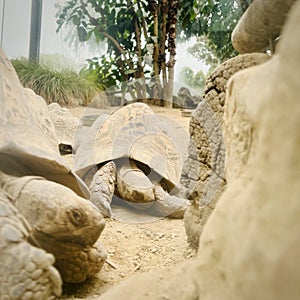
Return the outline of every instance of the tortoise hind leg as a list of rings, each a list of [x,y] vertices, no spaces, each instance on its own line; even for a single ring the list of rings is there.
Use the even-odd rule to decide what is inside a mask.
[[[183,216],[186,210],[189,206],[190,205],[190,201],[189,200],[172,195],[168,194],[159,184],[155,186],[155,194],[156,200],[151,208],[151,212],[149,213],[162,217],[167,217],[179,219],[183,218]]]
[[[155,201],[154,190],[154,186],[146,174],[137,166],[135,161],[127,158],[119,161],[119,166],[117,169],[117,187],[116,194],[122,199],[127,201],[131,203],[136,203],[140,204],[151,203]]]

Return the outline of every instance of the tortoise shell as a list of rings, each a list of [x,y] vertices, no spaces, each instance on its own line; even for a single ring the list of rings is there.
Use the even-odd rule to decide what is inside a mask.
[[[77,150],[74,160],[75,171],[80,177],[84,179],[86,173],[94,167],[107,161],[127,158],[138,161],[146,165],[159,176],[173,185],[177,185],[180,179],[182,164],[182,156],[173,138],[168,135],[170,128],[152,111],[150,107],[143,103],[133,103],[121,108],[110,115],[103,115],[99,116],[90,129],[87,135]]]

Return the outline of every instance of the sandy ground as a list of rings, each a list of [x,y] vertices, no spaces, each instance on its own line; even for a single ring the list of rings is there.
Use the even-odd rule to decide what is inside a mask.
[[[98,242],[104,246],[108,254],[108,258],[109,264],[105,263],[103,269],[94,277],[79,285],[66,285],[64,288],[64,294],[60,299],[95,299],[105,291],[129,277],[130,275],[149,271],[158,267],[167,267],[193,257],[195,253],[187,244],[183,220],[178,220],[166,218],[158,219],[145,216],[141,213],[137,216],[132,210],[116,206],[112,209],[116,217],[115,219],[107,219],[106,226]],[[188,131],[189,121],[189,117],[183,117],[182,112],[178,109],[170,109],[159,107],[152,107],[155,112],[174,120]],[[99,113],[99,111],[77,107],[69,110],[77,117],[87,114]],[[104,114],[108,110],[103,110]]]

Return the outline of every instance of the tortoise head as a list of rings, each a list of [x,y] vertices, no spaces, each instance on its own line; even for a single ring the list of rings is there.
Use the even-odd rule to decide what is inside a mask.
[[[47,236],[46,240],[75,244],[79,247],[83,247],[92,245],[96,242],[104,227],[105,223],[104,218],[96,207],[89,201],[80,197],[68,188],[57,183],[45,180],[30,180],[24,187],[16,200],[16,205],[19,210],[25,217],[37,233],[40,239],[42,235]]]

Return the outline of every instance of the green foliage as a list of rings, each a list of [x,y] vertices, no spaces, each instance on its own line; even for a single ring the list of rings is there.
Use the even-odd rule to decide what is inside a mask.
[[[71,0],[61,6],[58,5],[59,10],[57,17],[57,32],[64,26],[70,24],[75,28],[80,41],[87,41],[93,38],[99,43],[105,41],[107,45],[107,50],[106,54],[100,57],[87,60],[89,65],[83,72],[84,74],[88,72],[94,74],[93,78],[97,79],[107,87],[113,86],[117,83],[131,81],[129,80],[155,76],[164,76],[163,85],[174,80],[167,77],[173,72],[167,72],[166,67],[172,68],[174,63],[167,64],[167,59],[171,60],[166,51],[170,51],[171,45],[170,39],[174,37],[169,33],[172,17],[177,11],[177,1],[173,0],[166,1],[144,0],[104,0],[100,1],[92,0]],[[149,56],[152,59],[149,65]]]
[[[141,68],[138,64],[139,59],[136,47],[136,20],[139,27],[141,26],[145,11],[141,12],[135,0],[133,5],[130,1],[114,0],[105,0],[101,1],[89,0],[74,1],[68,1],[66,5],[60,8],[57,21],[58,26],[57,31],[66,23],[72,23],[76,29],[80,42],[88,41],[93,35],[97,42],[107,41],[107,54],[99,58],[88,59],[88,69],[94,73],[99,72],[97,76],[107,87],[113,85],[118,81],[128,80],[136,77],[136,72]],[[144,55],[146,51],[146,43],[144,43],[141,49]],[[142,9],[146,7],[146,2],[140,0]]]
[[[32,62],[24,58],[11,60],[11,61],[23,86],[31,89],[35,91],[35,93],[43,97],[46,101],[48,103],[56,102],[62,105],[72,104],[74,99],[83,99],[84,104],[88,104],[91,99],[95,96],[98,91],[97,87],[86,79],[74,72],[66,70],[64,71],[57,71],[49,67]]]
[[[105,89],[116,85],[119,77],[119,73],[116,69],[115,65],[112,63],[112,59],[107,56],[108,55],[104,55],[99,58],[95,57],[91,59],[87,59],[88,66],[81,70],[80,74],[87,79],[92,82],[101,90],[105,90]]]
[[[142,78],[151,67],[149,74],[167,76],[166,66],[170,68],[174,65],[174,61],[167,61],[166,49],[171,48],[170,40],[172,36],[170,22],[171,18],[174,25],[178,19],[177,31],[181,34],[178,36],[185,40],[193,36],[205,37],[197,46],[200,50],[191,50],[196,56],[204,49],[209,49],[200,58],[210,65],[213,66],[237,54],[234,50],[231,43],[231,33],[242,13],[238,3],[242,3],[247,6],[248,0],[177,0],[85,0],[71,0],[59,7],[57,17],[58,31],[66,24],[71,24],[76,30],[79,40],[83,42],[93,38],[98,42],[107,42],[107,53],[100,57],[87,60],[89,65],[83,72],[107,87],[113,86],[117,83]],[[149,65],[149,57],[153,58]],[[158,28],[154,25],[158,23]],[[177,3],[179,8],[177,12]]]
[[[238,54],[234,49],[231,42],[231,33],[237,23],[243,12],[236,0],[217,0],[203,1],[205,0],[195,1],[191,0],[187,1],[182,0],[180,13],[179,17],[181,26],[180,29],[182,38],[186,39],[192,36],[205,36],[205,47],[210,50],[217,59],[221,62]]]
[[[60,54],[42,54],[40,57],[40,63],[52,69],[57,71],[61,71],[68,70],[76,72],[76,71],[78,68],[78,66],[74,60],[70,58],[66,58],[64,55]]]
[[[192,47],[188,48],[188,52],[193,56],[199,60],[203,62],[210,67],[209,71],[207,72],[209,73],[218,66],[221,62],[218,56],[218,54],[216,50],[216,46],[210,44],[208,39],[207,36],[203,35],[199,37],[198,37],[196,42]]]
[[[193,70],[191,68],[187,67],[186,67],[182,69],[179,75],[180,75],[180,80],[187,85],[192,88],[198,90],[202,92],[204,88],[206,79],[206,77],[202,70],[199,71],[195,74]]]

